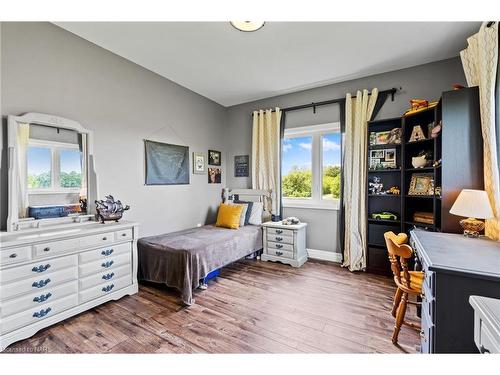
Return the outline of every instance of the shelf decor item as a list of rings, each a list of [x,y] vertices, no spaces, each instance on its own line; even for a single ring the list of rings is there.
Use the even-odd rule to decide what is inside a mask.
[[[410,187],[407,195],[434,195],[433,187],[434,183],[433,182],[433,173],[423,173],[421,174],[413,174],[411,178]]]
[[[383,187],[383,183],[381,182],[381,178],[377,176],[373,176],[370,180],[371,180],[368,184],[368,190],[369,194],[373,195],[377,195],[382,193]]]
[[[422,140],[425,140],[426,138],[423,132],[421,125],[415,125],[413,128],[410,138],[409,143],[414,142]]]
[[[463,189],[458,196],[455,202],[449,212],[454,215],[467,217],[459,222],[464,231],[463,235],[467,237],[477,238],[485,226],[483,221],[476,219],[491,219],[494,215],[487,194],[484,190]]]
[[[402,128],[398,127],[391,130],[389,136],[387,140],[388,144],[401,144],[402,134]]]
[[[434,224],[434,214],[431,212],[415,212],[413,215],[413,221],[417,223],[420,223],[432,225]]]

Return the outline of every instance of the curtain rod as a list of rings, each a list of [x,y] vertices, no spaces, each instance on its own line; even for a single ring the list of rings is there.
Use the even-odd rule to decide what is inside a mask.
[[[313,113],[316,113],[316,107],[326,105],[344,102],[346,98],[338,98],[336,99],[329,100],[318,102],[313,102],[309,104],[305,104],[296,106],[288,107],[282,109],[281,108],[282,112],[286,112],[310,108],[313,108]],[[397,91],[403,89],[400,87],[398,88],[393,88],[386,90],[379,91],[379,94],[391,94],[391,101],[394,101],[394,96]],[[352,96],[352,98],[356,98],[356,96]],[[271,112],[275,112],[274,108]],[[371,95],[371,93],[368,94]]]

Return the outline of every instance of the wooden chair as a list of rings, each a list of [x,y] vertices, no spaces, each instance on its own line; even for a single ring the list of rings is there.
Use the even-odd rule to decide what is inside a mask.
[[[408,271],[408,259],[412,256],[413,252],[412,248],[406,244],[407,240],[407,235],[403,233],[396,235],[392,231],[384,233],[384,235],[395,283],[397,287],[394,299],[392,314],[396,319],[392,339],[393,344],[397,344],[399,332],[403,324],[419,330],[421,326],[411,323],[409,323],[404,320],[407,307],[407,304],[418,304],[408,300],[409,295],[421,296],[423,277],[423,272],[419,271]]]

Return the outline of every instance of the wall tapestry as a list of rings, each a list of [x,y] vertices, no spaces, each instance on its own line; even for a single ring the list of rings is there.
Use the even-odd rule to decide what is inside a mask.
[[[186,146],[175,145],[152,141],[145,140],[146,166],[146,185],[166,185],[189,184],[189,148]]]

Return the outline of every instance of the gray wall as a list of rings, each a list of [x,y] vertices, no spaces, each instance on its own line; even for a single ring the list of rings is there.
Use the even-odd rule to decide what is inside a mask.
[[[190,152],[205,152],[209,149],[221,150],[225,154],[224,144],[226,108],[49,23],[1,23],[1,35],[2,115],[17,115],[27,112],[39,112],[53,114],[73,119],[94,131],[96,168],[98,173],[100,195],[111,193],[133,207],[125,215],[126,219],[139,221],[141,236],[172,231],[195,226],[212,219],[220,199],[221,189],[225,184],[225,173],[220,184],[208,184],[206,175],[190,175],[191,184],[175,186],[144,186],[144,138],[190,146]],[[1,178],[2,198],[0,206],[3,228],[7,208],[6,191],[6,160],[4,147]],[[5,141],[5,120],[0,135]]]
[[[230,107],[227,114],[228,134],[229,138],[227,150],[228,169],[229,173],[227,180],[228,186],[242,188],[251,186],[251,178],[235,178],[233,172],[234,155],[251,154],[251,132],[252,122],[251,111],[258,109],[265,109],[275,107],[286,107],[331,99],[344,97],[347,92],[355,93],[359,89],[376,87],[380,90],[403,87],[401,91],[396,94],[394,102],[388,100],[380,112],[378,118],[384,118],[400,116],[408,106],[408,102],[411,98],[438,99],[443,91],[451,89],[452,84],[457,83],[465,85],[465,78],[459,57],[442,61],[340,83],[280,96],[274,97]],[[333,211],[287,208],[283,211],[285,216],[297,216],[302,220],[309,223],[308,232],[307,247],[312,249],[338,252],[338,234],[337,229],[338,211]],[[318,107],[314,115],[310,109],[287,113],[286,120],[286,127],[293,127],[318,124],[339,121],[339,105]]]

